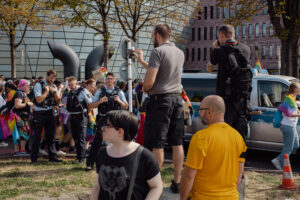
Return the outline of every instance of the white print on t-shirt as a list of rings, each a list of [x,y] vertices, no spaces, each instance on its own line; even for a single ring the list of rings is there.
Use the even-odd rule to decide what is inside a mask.
[[[116,196],[116,192],[117,193],[123,190],[127,185],[127,181],[126,181],[129,177],[126,172],[125,168],[124,167],[108,166],[102,165],[99,171],[99,175],[101,191],[103,188],[103,190],[108,192],[110,196],[110,200],[115,200]]]

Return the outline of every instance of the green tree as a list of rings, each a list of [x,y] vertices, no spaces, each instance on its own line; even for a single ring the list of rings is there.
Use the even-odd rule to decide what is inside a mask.
[[[45,9],[47,6],[47,0],[0,0],[0,31],[3,31],[7,36],[9,40],[10,49],[11,71],[11,77],[16,79],[16,71],[15,52],[16,48],[21,45],[27,32],[28,28],[35,29],[44,29],[47,24],[48,26],[50,20],[45,20],[44,16],[50,13]],[[19,31],[21,38],[16,42],[16,35]]]
[[[217,5],[223,7],[227,7],[236,8],[237,12],[235,16],[228,20],[229,23],[235,24],[239,24],[245,20],[250,20],[252,16],[259,12],[263,9],[267,9],[269,16],[277,37],[281,40],[281,74],[293,76],[299,78],[299,71],[298,50],[300,34],[300,0],[217,0]]]
[[[103,38],[104,48],[104,66],[107,67],[109,59],[109,50],[108,43],[110,38],[109,25],[111,22],[113,4],[113,0],[52,0],[53,4],[53,9],[61,8],[60,12],[58,16],[59,17],[64,19],[66,24],[72,27],[77,26],[81,26],[83,25],[96,31],[96,34],[101,34]]]

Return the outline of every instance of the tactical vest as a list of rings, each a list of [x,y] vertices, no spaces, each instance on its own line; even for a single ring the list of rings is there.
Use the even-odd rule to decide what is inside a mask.
[[[116,87],[115,87],[113,91],[110,93],[107,92],[105,87],[102,87],[101,90],[101,92],[99,96],[99,99],[106,96],[108,98],[108,102],[105,102],[99,105],[98,108],[98,112],[100,115],[104,115],[108,112],[112,110],[121,110],[121,106],[118,102],[114,101],[114,96],[119,94],[120,89]]]
[[[40,103],[39,104],[36,100],[36,98],[34,98],[34,101],[33,101],[36,106],[39,107],[45,108],[55,105],[55,101],[54,96],[51,92],[49,92],[45,99]],[[42,95],[45,91],[45,85],[44,81],[40,81],[39,83],[41,84],[42,90]]]
[[[80,102],[78,99],[79,94],[85,89],[82,87],[80,87],[75,93],[71,91],[68,93],[67,100],[67,111],[72,112],[84,112],[85,110],[87,111],[88,106],[86,102],[87,101]]]

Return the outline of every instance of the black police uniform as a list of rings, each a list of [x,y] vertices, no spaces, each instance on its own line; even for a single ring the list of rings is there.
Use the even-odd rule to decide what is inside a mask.
[[[88,105],[85,99],[78,99],[78,95],[79,96],[81,92],[84,92],[84,88],[80,87],[75,91],[70,91],[67,98],[67,109],[70,114],[70,123],[72,136],[74,140],[76,149],[77,151],[77,161],[82,163],[84,160],[85,155],[86,151],[85,144],[85,135],[87,127],[88,119]],[[89,97],[91,102],[92,102],[91,97],[90,95]]]
[[[43,102],[39,103],[36,100],[36,98],[34,98],[34,105],[37,107],[42,108],[45,110],[40,110],[34,109],[33,118],[32,129],[33,127],[32,140],[32,144],[31,159],[32,163],[38,162],[37,161],[40,144],[42,130],[45,128],[45,131],[44,136],[46,140],[46,143],[48,147],[49,161],[59,162],[62,160],[58,160],[57,156],[57,152],[54,141],[55,126],[53,112],[53,107],[55,104],[55,99],[53,94],[49,91],[48,95],[46,97]],[[46,82],[42,81],[40,82],[35,84],[41,84],[42,88],[42,95],[45,91],[45,83]]]
[[[121,110],[121,106],[118,102],[114,101],[114,96],[119,94],[120,90],[119,88],[115,87],[113,91],[110,93],[107,92],[105,87],[103,87],[102,89],[101,87],[101,92],[99,98],[99,100],[104,97],[106,96],[108,98],[108,102],[103,103],[98,106],[98,113],[96,119],[96,128],[95,132],[96,132],[94,140],[92,144],[91,149],[86,162],[86,165],[93,168],[93,166],[95,162],[97,154],[103,142],[102,131],[101,129],[106,119],[105,117],[107,112],[111,111],[112,110]]]
[[[223,48],[219,47],[218,48],[214,48],[211,55],[210,62],[214,65],[218,64],[217,84],[216,87],[216,94],[224,98],[226,108],[225,115],[225,122],[229,124],[239,132],[245,140],[247,133],[247,122],[248,124],[247,118],[249,114],[247,114],[248,110],[247,109],[246,101],[242,99],[236,102],[233,102],[226,93],[227,93],[228,89],[228,85],[226,82],[230,75],[230,69],[227,67],[230,66],[229,61],[229,55],[225,52]],[[225,44],[233,47],[239,49],[249,62],[250,56],[250,48],[247,46],[234,40],[227,40]]]

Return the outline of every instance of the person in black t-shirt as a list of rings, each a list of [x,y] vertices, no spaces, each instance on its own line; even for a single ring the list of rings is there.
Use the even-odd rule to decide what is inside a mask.
[[[213,50],[210,57],[210,61],[206,66],[206,70],[211,73],[217,64],[218,65],[218,69],[216,89],[216,95],[223,97],[226,107],[225,118],[225,122],[227,123],[237,130],[242,136],[245,140],[247,133],[247,123],[248,123],[246,115],[246,109],[247,105],[244,105],[245,101],[234,102],[228,97],[227,92],[229,90],[227,82],[230,77],[231,68],[229,62],[229,56],[222,47],[223,46],[231,47],[239,49],[244,56],[249,62],[250,56],[250,49],[247,45],[240,43],[235,40],[235,31],[233,26],[229,25],[225,25],[220,27],[218,40],[213,42]]]
[[[31,131],[30,132],[29,120],[33,106],[33,104],[29,99],[27,96],[30,92],[30,84],[28,80],[22,79],[19,83],[17,92],[15,94],[12,100],[14,101],[14,107],[13,111],[17,114],[16,120],[16,124],[20,137],[19,139],[20,143],[20,147],[17,145],[15,145],[15,151],[14,156],[22,155],[26,155],[25,148],[26,141],[28,141],[30,137]]]
[[[130,182],[131,176],[133,173],[133,164],[140,144],[131,141],[136,134],[138,127],[138,121],[136,116],[128,111],[120,110],[117,111],[108,111],[106,120],[107,119],[102,128],[103,134],[103,140],[111,143],[107,147],[103,147],[98,153],[96,161],[96,169],[98,174],[97,179],[92,192],[91,199],[94,200],[100,199],[115,200],[122,200],[126,199]],[[132,200],[140,200],[145,199],[158,200],[161,196],[163,187],[159,167],[157,161],[152,153],[148,150],[145,147],[142,152],[138,167],[131,197]]]

